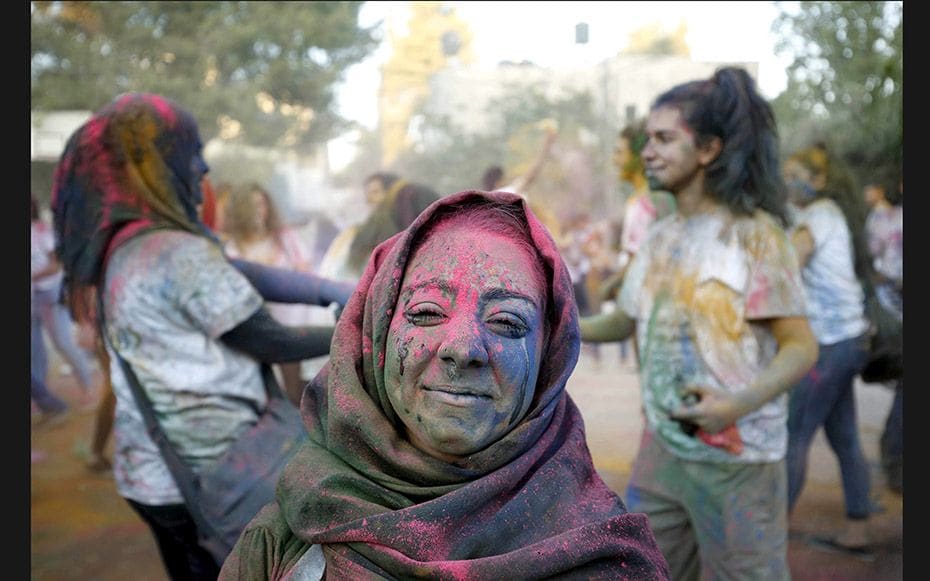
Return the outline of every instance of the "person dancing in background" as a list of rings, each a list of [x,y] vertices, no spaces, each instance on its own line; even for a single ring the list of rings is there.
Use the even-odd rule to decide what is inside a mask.
[[[121,94],[97,112],[71,135],[55,171],[52,203],[55,231],[59,238],[58,256],[64,268],[64,294],[73,317],[80,321],[96,321],[111,358],[110,378],[115,399],[113,468],[117,491],[152,531],[168,575],[174,579],[216,579],[220,565],[199,545],[196,526],[157,445],[148,434],[118,356],[134,368],[168,439],[194,471],[220,457],[240,433],[254,425],[267,399],[261,364],[296,361],[329,352],[333,328],[287,327],[275,321],[264,307],[262,296],[228,260],[214,234],[200,221],[201,181],[208,168],[202,156],[202,144],[194,117],[171,100],[149,93]]]
[[[787,476],[784,459],[787,440],[787,391],[807,372],[817,359],[817,344],[805,315],[803,290],[796,256],[784,229],[787,219],[774,114],[746,70],[723,66],[709,78],[683,83],[661,94],[652,104],[647,123],[648,140],[642,152],[651,187],[673,193],[677,211],[648,233],[625,275],[615,310],[580,320],[583,341],[618,341],[635,332],[640,353],[640,381],[646,423],[625,495],[631,511],[646,512],[674,579],[789,579],[787,558]]]
[[[632,187],[632,195],[625,201],[620,234],[620,250],[615,270],[613,274],[605,278],[600,287],[600,301],[606,301],[615,298],[627,269],[647,234],[652,224],[673,213],[675,209],[675,198],[667,192],[652,190],[649,185],[642,156],[642,151],[648,139],[645,119],[639,119],[631,122],[620,131],[616,144],[613,159],[620,181]],[[621,343],[622,358],[626,359],[625,348],[627,343],[632,343],[634,358],[634,367],[638,368],[638,351],[634,337]],[[609,310],[615,307],[615,303],[609,302],[602,305]]]

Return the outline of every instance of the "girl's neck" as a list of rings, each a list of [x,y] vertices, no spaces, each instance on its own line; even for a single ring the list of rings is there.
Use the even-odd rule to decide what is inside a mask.
[[[643,174],[636,174],[629,180],[633,188],[633,193],[634,197],[645,195],[649,193],[648,181]]]

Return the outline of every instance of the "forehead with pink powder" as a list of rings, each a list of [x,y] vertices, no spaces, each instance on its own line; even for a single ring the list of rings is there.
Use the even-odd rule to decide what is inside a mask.
[[[535,283],[542,292],[540,308],[544,310],[548,302],[549,283],[543,260],[534,243],[525,217],[520,208],[499,204],[483,204],[471,206],[459,207],[438,215],[424,230],[415,243],[411,254],[416,254],[417,250],[423,246],[425,242],[438,232],[446,233],[458,229],[474,232],[484,232],[504,237],[525,250],[529,259],[525,265],[525,270],[531,273]],[[452,245],[449,249],[448,260],[460,259],[460,254],[467,251],[467,247]]]

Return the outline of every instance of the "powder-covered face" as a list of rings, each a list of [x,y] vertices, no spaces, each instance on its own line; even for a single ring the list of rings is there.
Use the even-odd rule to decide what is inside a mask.
[[[170,145],[163,153],[165,160],[171,171],[169,178],[172,182],[172,187],[182,198],[182,205],[193,210],[204,201],[201,186],[203,178],[209,171],[209,167],[203,157],[203,147],[195,121],[187,113],[177,112],[181,118],[179,126],[172,130],[171,136],[168,141]]]
[[[190,179],[192,196],[195,206],[204,202],[201,183],[203,179],[209,170],[209,167],[202,156],[202,148],[198,143],[195,153],[191,160],[191,175]]]
[[[788,195],[791,202],[800,206],[805,206],[814,200],[817,196],[817,192],[814,186],[814,176],[812,171],[802,164],[794,160],[789,159],[783,165],[783,178],[787,186]]]
[[[439,226],[416,252],[408,265],[388,335],[385,368],[386,391],[392,405],[406,428],[408,438],[417,448],[437,458],[451,460],[477,452],[502,437],[523,417],[533,399],[543,345],[545,288],[534,262],[539,260],[529,250],[501,234],[477,230],[455,221]]]
[[[649,114],[646,127],[648,140],[641,154],[646,170],[646,175],[651,188],[677,193],[687,187],[696,177],[700,169],[698,150],[692,131],[686,125],[679,110],[672,107],[663,106],[652,110]]]

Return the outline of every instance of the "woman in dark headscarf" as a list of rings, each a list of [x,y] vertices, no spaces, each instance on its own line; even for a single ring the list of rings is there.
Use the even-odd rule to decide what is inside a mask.
[[[564,388],[579,354],[579,330],[570,277],[551,237],[517,194],[467,191],[434,202],[408,228],[377,247],[337,326],[329,362],[305,390],[301,410],[311,438],[297,453],[279,480],[277,502],[267,505],[247,527],[221,571],[220,579],[322,578],[349,579],[397,578],[480,579],[557,577],[663,579],[669,576],[644,514],[628,514],[622,501],[597,475],[588,450],[581,415]]]
[[[191,115],[166,98],[151,94],[123,94],[98,112],[70,137],[55,174],[52,205],[58,241],[56,250],[65,270],[64,291],[76,319],[95,321],[98,294],[106,316],[103,328],[112,365],[109,371],[116,400],[114,422],[114,476],[119,493],[151,528],[167,570],[172,579],[215,579],[220,567],[198,544],[196,527],[156,443],[149,437],[117,354],[131,365],[168,439],[179,455],[195,471],[219,458],[240,433],[254,425],[267,400],[259,362],[295,361],[327,353],[333,328],[288,328],[276,323],[264,308],[262,297],[242,274],[227,261],[218,242],[199,219],[197,209],[202,200],[200,183],[207,170],[197,126]]]
[[[360,225],[350,244],[346,261],[348,271],[361,274],[371,254],[376,246],[408,226],[422,211],[439,197],[435,191],[424,185],[397,179],[372,211],[368,218]]]

